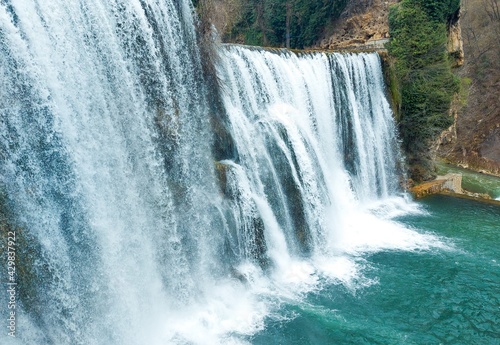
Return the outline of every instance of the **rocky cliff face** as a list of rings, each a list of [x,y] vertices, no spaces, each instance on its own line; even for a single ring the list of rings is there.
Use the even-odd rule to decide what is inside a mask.
[[[350,48],[362,45],[368,45],[379,40],[387,39],[389,37],[388,14],[390,5],[398,2],[398,0],[354,0],[349,2],[342,14],[325,32],[325,37],[319,44],[320,48],[325,49],[339,49]]]
[[[456,102],[452,108],[455,118],[455,124],[441,138],[438,142],[437,156],[445,159],[451,162],[471,169],[500,175],[500,59],[500,0],[463,0],[460,19],[465,57],[462,68],[457,69],[457,73],[467,81],[468,89],[461,102]]]
[[[460,17],[460,11],[456,12],[448,23],[448,36],[447,49],[449,53],[454,59],[454,67],[459,67],[463,65],[464,61],[463,39],[462,37]]]

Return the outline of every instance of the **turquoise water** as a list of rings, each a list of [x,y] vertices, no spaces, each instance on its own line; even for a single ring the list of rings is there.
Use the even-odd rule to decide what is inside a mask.
[[[326,283],[323,288],[290,302],[282,301],[276,317],[269,317],[264,330],[248,340],[253,344],[464,344],[500,344],[500,207],[471,201],[441,196],[434,196],[420,202],[428,214],[423,214],[400,217],[399,221],[420,231],[431,231],[450,247],[410,252],[392,251],[374,253],[357,260],[364,264],[363,275],[374,283],[354,288],[342,284]]]

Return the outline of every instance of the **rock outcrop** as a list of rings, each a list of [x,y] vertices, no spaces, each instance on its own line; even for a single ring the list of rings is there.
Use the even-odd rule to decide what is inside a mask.
[[[326,31],[325,39],[320,42],[320,48],[335,50],[357,47],[367,45],[377,45],[377,41],[384,43],[389,36],[388,15],[390,5],[399,1],[395,0],[355,0],[349,2],[339,18]]]
[[[438,181],[444,181],[443,185],[442,183],[442,188],[451,192],[459,194],[463,193],[462,186],[462,175],[460,174],[451,173],[443,176],[439,176],[435,179]]]
[[[414,197],[418,199],[422,198],[426,196],[440,193],[443,189],[444,180],[435,180],[427,182],[426,182],[411,188],[410,191],[413,195]]]
[[[443,176],[439,176],[434,180],[412,187],[410,190],[414,197],[418,199],[435,194],[443,194],[470,199],[475,199],[497,203],[491,197],[490,195],[482,193],[475,193],[462,189],[462,174],[451,173]]]
[[[421,198],[433,194],[437,194],[445,191],[456,194],[463,194],[462,185],[462,175],[450,173],[443,176],[438,176],[435,180],[424,183],[416,186],[410,189],[411,193],[417,198]]]
[[[462,34],[461,30],[460,15],[460,10],[452,16],[448,22],[448,36],[447,49],[450,55],[453,59],[453,63],[454,67],[459,67],[463,65],[464,61],[464,55]]]

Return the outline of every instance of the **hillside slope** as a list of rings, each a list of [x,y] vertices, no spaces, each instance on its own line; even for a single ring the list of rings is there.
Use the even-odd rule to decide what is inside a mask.
[[[461,22],[465,59],[464,65],[456,72],[461,76],[469,79],[470,86],[468,90],[466,105],[456,113],[456,124],[443,135],[437,151],[437,155],[453,163],[474,169],[500,175],[500,28],[500,0],[462,0]]]

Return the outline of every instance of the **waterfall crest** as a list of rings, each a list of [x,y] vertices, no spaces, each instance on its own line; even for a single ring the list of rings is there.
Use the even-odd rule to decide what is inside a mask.
[[[328,250],[339,229],[346,209],[399,194],[397,167],[399,162],[395,127],[390,108],[385,96],[384,85],[378,54],[330,54],[318,53],[297,55],[286,51],[272,51],[234,46],[224,46],[220,73],[225,87],[223,97],[232,132],[239,154],[237,161],[227,165],[229,171],[234,171],[237,164],[243,172],[240,188],[247,189],[246,194],[256,195],[274,217],[266,229],[277,226],[285,241],[277,246],[294,255]]]

